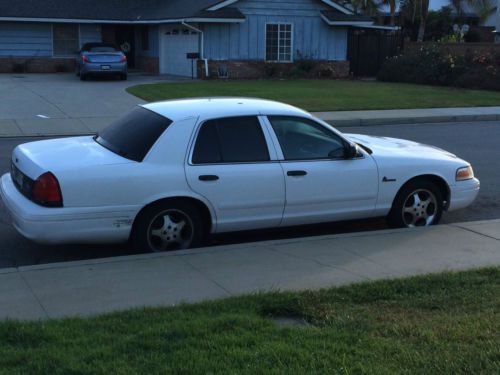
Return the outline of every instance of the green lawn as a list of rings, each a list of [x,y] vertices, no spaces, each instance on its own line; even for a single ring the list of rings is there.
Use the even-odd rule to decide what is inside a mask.
[[[257,374],[265,373],[284,374],[415,374],[500,374],[500,267],[459,273],[449,273],[398,280],[369,283],[313,292],[259,294],[193,305],[123,312],[87,319],[74,319],[39,322],[0,322],[0,373],[9,375],[24,374],[177,374],[234,373]],[[277,316],[286,316],[305,320],[308,325],[278,326],[272,318]]]
[[[458,89],[442,87],[369,81],[315,80],[259,80],[255,81],[212,81],[139,85],[127,89],[130,93],[148,101],[155,101],[187,97],[220,96],[241,96],[267,98],[288,103],[310,111],[390,109],[447,107],[494,106],[500,105],[500,92]]]

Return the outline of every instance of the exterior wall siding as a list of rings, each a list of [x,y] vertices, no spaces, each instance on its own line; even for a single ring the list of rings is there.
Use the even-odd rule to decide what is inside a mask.
[[[271,22],[288,22],[293,24],[293,38],[292,45],[294,60],[301,57],[319,60],[346,60],[347,40],[347,28],[331,28],[320,17],[320,10],[331,9],[318,1],[310,0],[275,0],[271,1],[257,0],[243,0],[234,4],[246,17],[246,21],[238,24],[209,24],[203,26],[205,49],[205,58],[217,60],[237,59],[242,60],[265,60],[265,24]]]
[[[35,23],[7,22],[0,22],[0,57],[52,57],[52,29],[51,24]]]

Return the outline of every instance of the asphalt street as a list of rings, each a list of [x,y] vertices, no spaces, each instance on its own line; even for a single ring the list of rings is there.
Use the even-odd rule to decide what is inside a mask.
[[[475,203],[467,209],[447,213],[443,216],[442,223],[449,223],[500,218],[500,178],[498,174],[500,163],[500,122],[477,122],[475,123],[450,123],[374,126],[338,128],[345,133],[356,133],[403,138],[433,145],[447,150],[472,163],[476,175],[481,181],[481,192]],[[0,268],[64,261],[132,254],[137,252],[123,245],[115,246],[76,245],[56,246],[47,246],[39,245],[25,239],[16,232],[9,221],[2,202],[0,202]],[[210,244],[226,244],[295,237],[351,232],[386,228],[385,223],[382,219],[372,219],[317,225],[312,225],[286,229],[248,232],[217,235],[210,240]],[[16,145],[33,140],[35,138],[0,138],[0,173],[8,172],[11,152]]]

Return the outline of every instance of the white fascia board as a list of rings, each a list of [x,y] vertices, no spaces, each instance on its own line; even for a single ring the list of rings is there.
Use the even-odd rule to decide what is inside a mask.
[[[330,0],[320,0],[323,2],[328,5],[345,14],[353,15],[352,11],[338,4],[334,1]],[[236,3],[238,0],[225,0],[209,8],[206,9],[209,11],[214,11],[223,8],[232,4]]]
[[[340,5],[334,1],[328,0],[321,0],[321,1],[334,8],[345,14],[353,15],[354,13],[350,10]]]
[[[328,25],[333,26],[369,26],[373,25],[373,21],[330,21],[327,17],[322,14],[321,13],[321,17]]]
[[[391,26],[373,25],[369,25],[365,26],[359,25],[352,25],[354,26],[362,28],[374,29],[389,30],[396,31],[401,29],[401,27],[399,26]]]
[[[225,0],[209,8],[206,9],[209,11],[214,11],[225,7],[234,3],[238,1],[239,0]]]
[[[29,22],[52,23],[68,23],[91,24],[152,24],[175,23],[181,23],[184,21],[190,22],[221,23],[240,23],[245,21],[245,19],[213,18],[187,18],[179,19],[157,20],[138,20],[130,21],[108,20],[71,19],[53,18],[29,18],[7,17],[0,17],[0,21]]]
[[[245,19],[239,18],[232,19],[226,18],[187,18],[183,20],[189,22],[210,23],[241,23],[245,22]]]

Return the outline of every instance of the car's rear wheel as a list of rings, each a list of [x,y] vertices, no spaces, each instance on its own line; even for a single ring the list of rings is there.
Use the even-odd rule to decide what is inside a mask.
[[[87,78],[87,76],[81,72],[80,73],[80,79],[81,81],[85,81]]]
[[[203,240],[204,228],[202,218],[196,207],[188,202],[175,200],[155,204],[144,209],[139,215],[134,226],[132,240],[135,247],[142,250],[156,252],[186,249],[199,246]]]
[[[127,80],[128,77],[127,74],[121,74],[120,76],[120,80]]]
[[[394,201],[393,206],[387,218],[390,225],[394,227],[409,227],[428,226],[438,224],[443,212],[443,197],[439,188],[433,182],[426,180],[416,180],[409,183],[402,188],[397,195]]]

